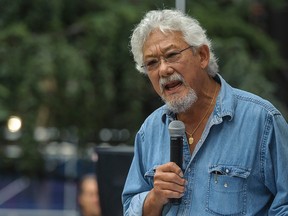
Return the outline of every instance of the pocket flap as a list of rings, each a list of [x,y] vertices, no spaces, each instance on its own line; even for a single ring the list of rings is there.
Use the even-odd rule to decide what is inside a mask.
[[[233,176],[237,177],[246,178],[250,175],[251,169],[243,167],[230,165],[221,165],[217,164],[219,165],[213,165],[209,167],[209,173],[216,173],[220,175],[227,175],[233,177]]]

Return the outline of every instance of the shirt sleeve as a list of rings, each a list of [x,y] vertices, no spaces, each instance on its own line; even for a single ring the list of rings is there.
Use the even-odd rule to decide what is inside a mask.
[[[143,211],[143,205],[147,195],[148,195],[149,192],[141,192],[143,193],[136,194],[131,200],[128,208],[126,208],[126,212],[124,209],[124,215],[127,216],[141,216]]]
[[[288,161],[288,127],[287,123],[283,117],[279,114],[271,117],[272,118],[267,118],[266,127],[266,131],[263,140],[266,141],[267,139],[265,154],[261,154],[266,157],[261,160],[265,161],[263,170],[265,179],[265,183],[269,190],[274,194],[274,198],[270,207],[269,211],[269,215],[273,215],[277,216],[284,215],[288,212],[288,171],[287,167]]]
[[[145,172],[141,163],[141,154],[140,147],[144,139],[144,135],[139,132],[136,135],[134,149],[134,157],[131,164],[126,180],[122,195],[123,210],[125,216],[141,216],[143,211],[143,206],[147,195],[152,188],[151,184],[149,182],[145,177]]]

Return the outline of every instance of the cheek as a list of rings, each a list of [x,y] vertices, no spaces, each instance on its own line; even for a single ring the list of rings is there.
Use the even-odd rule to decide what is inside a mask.
[[[160,91],[161,93],[160,89],[158,76],[154,76],[148,75],[150,81],[154,89],[157,93],[158,94],[160,95]]]

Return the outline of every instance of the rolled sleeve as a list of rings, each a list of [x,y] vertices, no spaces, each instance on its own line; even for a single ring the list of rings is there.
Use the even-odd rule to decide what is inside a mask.
[[[129,207],[125,213],[125,216],[141,216],[143,211],[143,206],[146,198],[149,192],[148,190],[147,192],[143,192],[134,196],[131,200],[130,202],[130,206]]]

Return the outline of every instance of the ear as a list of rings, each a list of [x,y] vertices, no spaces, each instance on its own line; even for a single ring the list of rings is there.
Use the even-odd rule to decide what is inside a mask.
[[[210,51],[208,46],[206,45],[202,45],[202,46],[198,48],[198,52],[200,57],[200,65],[202,69],[206,69],[207,65],[208,66],[210,59]]]

